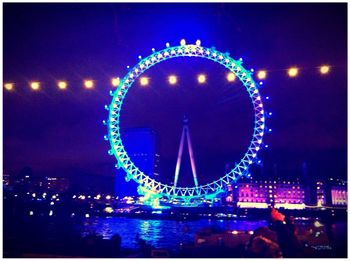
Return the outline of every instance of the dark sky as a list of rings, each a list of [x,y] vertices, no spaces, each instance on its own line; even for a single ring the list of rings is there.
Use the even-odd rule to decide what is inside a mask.
[[[261,91],[261,95],[271,97],[264,107],[275,116],[267,122],[274,132],[264,138],[270,148],[259,155],[264,161],[265,175],[300,176],[302,163],[307,161],[309,174],[315,177],[333,176],[346,177],[347,121],[347,4],[166,4],[155,3],[151,4],[4,4],[3,30],[4,80],[16,82],[15,92],[4,92],[3,136],[4,156],[4,172],[17,172],[29,165],[36,175],[74,176],[88,184],[101,176],[109,178],[115,174],[114,165],[116,160],[107,154],[109,146],[102,138],[107,132],[101,121],[108,117],[103,105],[109,103],[110,77],[123,76],[127,73],[126,65],[136,65],[138,55],[147,56],[153,47],[160,51],[167,41],[176,46],[183,37],[191,44],[200,38],[203,46],[213,46],[237,59],[243,56],[245,68],[267,69],[268,76]],[[172,177],[181,133],[181,121],[184,114],[188,115],[195,156],[199,171],[199,181],[209,181],[222,175],[226,164],[238,161],[245,151],[252,134],[252,108],[247,93],[239,82],[226,83],[224,68],[207,60],[182,58],[167,61],[150,69],[146,74],[152,81],[147,89],[135,84],[126,97],[122,113],[122,128],[144,126],[154,128],[159,134],[163,177]],[[286,69],[293,65],[300,67],[300,75],[294,79],[286,77]],[[30,91],[26,82],[39,79],[43,85],[40,92]],[[195,76],[202,71],[208,75],[208,83],[202,87],[196,84]],[[84,90],[82,80],[90,77],[96,81],[95,90]],[[176,87],[166,84],[166,78],[171,72],[179,76],[179,83]],[[331,65],[331,74],[321,76],[316,69],[323,63]],[[60,91],[54,86],[58,79],[68,80],[68,91]]]

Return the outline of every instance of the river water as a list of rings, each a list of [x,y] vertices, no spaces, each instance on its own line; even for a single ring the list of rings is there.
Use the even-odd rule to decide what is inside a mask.
[[[145,240],[149,244],[158,248],[165,248],[173,250],[178,249],[180,243],[193,243],[194,241],[195,233],[204,228],[210,228],[226,230],[235,230],[250,231],[262,226],[266,226],[267,222],[263,220],[254,221],[230,220],[217,220],[203,219],[191,221],[144,219],[138,219],[118,217],[97,217],[93,218],[87,219],[82,223],[80,229],[83,236],[89,233],[94,233],[101,235],[105,239],[109,239],[115,234],[119,234],[122,239],[121,247],[135,249],[139,247],[136,240],[137,236]]]
[[[171,250],[178,250],[181,243],[194,243],[195,233],[204,228],[209,228],[223,230],[251,231],[262,226],[268,225],[266,220],[257,220],[253,221],[243,220],[223,220],[205,219],[182,221],[178,220],[150,219],[141,219],[121,217],[93,217],[84,220],[80,225],[79,229],[83,236],[93,232],[100,235],[105,239],[109,239],[115,234],[119,234],[122,239],[121,246],[124,248],[135,249],[139,247],[136,238],[138,237],[143,239],[154,247],[159,248],[165,248]],[[331,230],[332,241],[347,240],[347,224],[344,222],[338,222],[329,226]],[[298,221],[297,225],[300,231],[307,229],[312,228],[314,221]]]

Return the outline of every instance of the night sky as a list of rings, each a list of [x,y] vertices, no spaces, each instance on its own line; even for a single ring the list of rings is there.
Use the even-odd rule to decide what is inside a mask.
[[[266,122],[273,132],[264,138],[270,148],[258,154],[264,163],[263,174],[259,168],[253,168],[253,174],[258,177],[262,174],[294,177],[301,176],[301,163],[306,162],[309,175],[313,177],[346,177],[347,121],[347,4],[158,4],[4,4],[3,30],[4,82],[15,82],[14,92],[3,91],[3,152],[4,173],[17,173],[26,166],[32,167],[34,175],[71,177],[85,186],[96,185],[109,189],[113,187],[114,166],[116,159],[108,155],[109,144],[102,138],[108,131],[101,121],[108,117],[104,105],[110,103],[110,79],[116,76],[123,77],[127,71],[126,65],[134,66],[138,61],[138,55],[148,56],[152,48],[163,49],[167,41],[174,46],[184,37],[188,44],[200,39],[203,46],[215,46],[219,51],[228,52],[234,59],[243,58],[245,68],[267,69],[268,75],[260,94],[271,97],[265,104],[265,110],[273,112],[273,117]],[[200,183],[211,181],[224,173],[226,163],[231,166],[243,156],[252,135],[253,113],[248,95],[240,82],[228,83],[225,77],[227,70],[213,62],[201,59],[179,58],[161,63],[144,73],[150,79],[150,85],[145,88],[136,83],[127,94],[121,116],[123,129],[133,127],[150,127],[158,132],[162,181],[172,180],[181,133],[182,116],[187,114]],[[290,65],[300,67],[300,74],[295,78],[289,78],[285,72]],[[35,93],[28,88],[28,81],[37,80],[42,83],[42,89]],[[93,90],[84,90],[82,82],[88,78],[94,79],[96,85]],[[320,75],[317,67],[327,63],[332,67],[329,75]],[[195,80],[198,73],[205,73],[209,79],[205,85],[199,85]],[[170,74],[177,74],[179,81],[176,86],[170,86],[165,79]],[[60,92],[55,85],[57,80],[67,80],[69,89]],[[185,181],[189,169],[185,159],[182,175]]]

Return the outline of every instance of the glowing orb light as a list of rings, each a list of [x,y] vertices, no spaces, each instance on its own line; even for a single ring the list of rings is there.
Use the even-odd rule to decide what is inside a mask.
[[[234,82],[236,78],[236,77],[234,73],[231,72],[227,74],[227,78],[226,76],[228,82]]]
[[[88,89],[92,89],[94,86],[94,82],[91,80],[85,80],[84,83],[85,88]]]
[[[259,70],[261,71],[258,71],[257,75],[258,79],[262,80],[266,78],[267,74],[268,73],[264,70]]]
[[[58,88],[62,90],[65,90],[67,87],[67,82],[63,81],[59,81],[57,84]]]
[[[30,85],[31,89],[35,91],[39,90],[40,88],[40,82],[31,82]]]
[[[174,75],[170,75],[168,78],[168,80],[169,84],[174,85],[177,83],[177,77]]]
[[[116,78],[112,78],[111,83],[113,87],[117,87],[120,83],[120,78],[118,77],[114,77]]]
[[[149,83],[149,78],[145,77],[141,77],[140,80],[140,85],[143,86],[147,86]]]
[[[198,75],[197,79],[198,83],[202,84],[206,82],[206,75],[202,74]]]
[[[12,91],[14,88],[14,84],[12,83],[6,83],[5,82],[4,87],[7,91]]]
[[[328,74],[330,70],[330,66],[326,65],[324,65],[320,67],[320,73],[323,74]]]
[[[293,67],[289,69],[288,68],[288,73],[289,77],[293,77],[292,78],[297,76],[299,72],[299,69],[297,67]]]

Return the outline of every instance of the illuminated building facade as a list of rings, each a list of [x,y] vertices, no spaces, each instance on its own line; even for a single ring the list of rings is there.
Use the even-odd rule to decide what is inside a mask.
[[[305,190],[304,186],[301,185],[299,181],[282,181],[284,182],[280,182],[277,186],[274,186],[275,191],[274,196],[274,200],[275,206],[276,208],[280,207],[297,209],[298,208],[302,209],[305,208],[305,204],[306,200],[305,195]]]
[[[338,206],[336,205],[346,206],[347,204],[347,191],[342,188],[343,187],[332,187],[331,191],[332,205]]]
[[[235,187],[236,190],[237,188],[237,192],[235,193],[236,197],[234,197],[237,202],[237,206],[242,207],[266,208],[267,208],[270,201],[268,197],[268,185],[260,180],[260,182],[246,182],[238,183]]]
[[[333,181],[330,187],[331,203],[334,206],[347,206],[347,182],[342,180],[336,179],[338,180]]]
[[[322,181],[318,180],[312,184],[301,183],[298,179],[293,181],[289,180],[283,180],[279,179],[273,180],[255,180],[251,177],[250,179],[240,180],[234,187],[234,189],[228,189],[228,193],[226,197],[226,203],[234,204],[242,208],[267,208],[270,206],[274,206],[275,208],[296,209],[304,209],[307,205],[320,207],[331,206],[338,206],[343,207],[347,206],[347,182],[343,180],[330,178],[330,179]],[[316,193],[310,195],[310,189],[314,189]]]
[[[236,185],[232,196],[228,195],[226,199],[228,201],[232,199],[236,202],[238,207],[247,208],[266,208],[273,205],[275,208],[296,209],[304,209],[306,200],[305,191],[304,186],[300,184],[299,180],[293,181],[279,180],[254,180],[251,178],[248,180],[242,180]]]
[[[326,206],[327,201],[326,188],[325,183],[322,181],[317,181],[316,184],[316,192],[317,206],[319,207]]]
[[[320,180],[316,182],[317,205],[318,207],[331,206],[347,206],[347,182],[343,180],[339,179],[330,178],[327,180]]]

